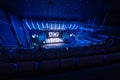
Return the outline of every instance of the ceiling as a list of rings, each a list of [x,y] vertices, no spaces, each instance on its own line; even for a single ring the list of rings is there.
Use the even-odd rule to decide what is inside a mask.
[[[23,18],[41,18],[39,19],[44,18],[58,18],[75,19],[85,19],[91,17],[91,16],[102,15],[107,12],[109,13],[110,12],[118,12],[120,10],[119,6],[119,2],[116,2],[119,0],[3,0],[0,4],[1,8],[7,9],[12,11]]]

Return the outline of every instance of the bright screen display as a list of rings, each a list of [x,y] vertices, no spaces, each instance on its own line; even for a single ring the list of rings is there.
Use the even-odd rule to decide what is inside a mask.
[[[59,37],[59,32],[49,32],[48,35],[49,38],[55,38]]]

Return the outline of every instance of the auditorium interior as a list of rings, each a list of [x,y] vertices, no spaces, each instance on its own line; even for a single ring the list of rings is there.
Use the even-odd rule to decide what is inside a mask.
[[[120,80],[120,8],[118,0],[1,0],[0,3],[0,78],[4,80],[62,80],[78,80],[82,79],[87,80],[92,79],[90,80],[105,79]]]

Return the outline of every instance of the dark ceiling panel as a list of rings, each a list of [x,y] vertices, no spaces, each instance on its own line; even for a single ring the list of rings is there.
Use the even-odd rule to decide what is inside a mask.
[[[24,18],[25,17],[36,18],[34,17],[41,18],[41,17],[48,18],[61,18],[78,19],[83,19],[88,18],[88,17],[97,15],[102,14],[108,12],[115,11],[119,11],[119,7],[118,7],[119,5],[117,1],[118,0],[5,0],[0,3],[1,7],[3,7],[10,10],[15,12],[20,16]]]

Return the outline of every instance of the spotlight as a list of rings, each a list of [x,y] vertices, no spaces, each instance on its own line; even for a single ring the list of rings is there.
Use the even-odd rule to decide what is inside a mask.
[[[72,35],[73,34],[70,34],[70,38]]]
[[[32,38],[35,38],[35,35],[32,35]]]
[[[38,35],[34,34],[33,33],[32,38],[38,37]]]
[[[43,44],[45,44],[45,41],[43,41]]]
[[[56,33],[54,33],[54,36],[56,36]]]

